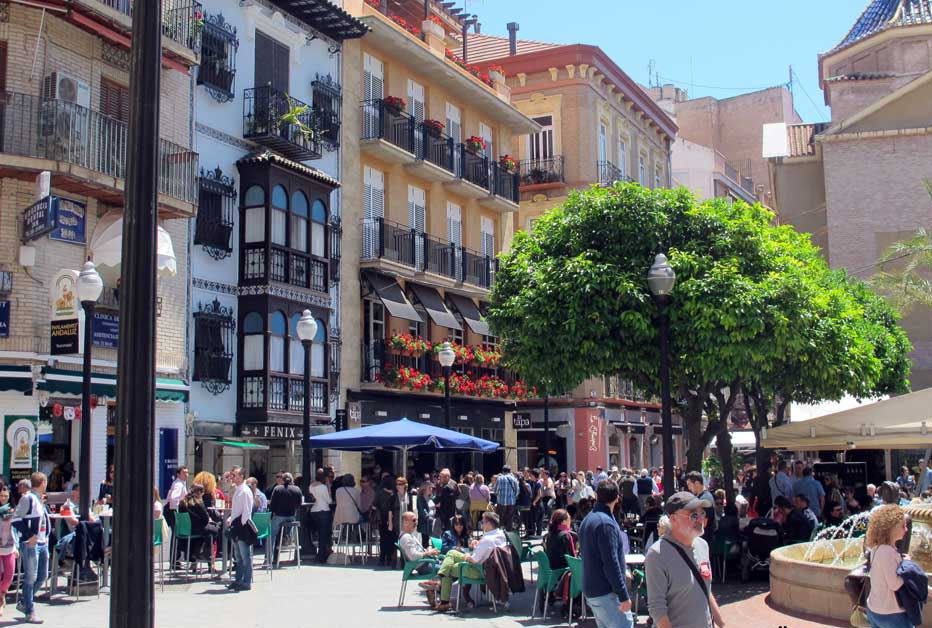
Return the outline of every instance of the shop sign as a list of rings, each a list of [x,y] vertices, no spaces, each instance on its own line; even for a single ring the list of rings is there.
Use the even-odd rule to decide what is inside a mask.
[[[10,307],[10,302],[3,299],[0,303],[0,337],[9,337]]]
[[[94,346],[109,348],[118,348],[119,338],[119,314],[114,312],[103,312],[95,310],[93,317],[92,340]]]
[[[37,416],[28,416],[6,415],[4,419],[4,474],[13,483],[30,476],[36,465],[37,451]]]
[[[256,423],[252,424],[242,424],[240,431],[241,436],[248,437],[292,440],[299,440],[302,438],[303,430],[301,426],[281,425],[262,423]]]
[[[55,218],[55,227],[49,235],[50,239],[79,244],[85,244],[86,220],[86,204],[70,199],[59,197],[54,197],[53,206],[53,211]]]
[[[356,428],[361,426],[362,414],[361,404],[357,401],[347,403],[348,421],[348,427],[351,429]]]
[[[62,355],[75,354],[80,352],[79,341],[79,319],[68,319],[66,320],[55,320],[50,323],[51,333],[50,355]]]
[[[51,285],[50,294],[52,308],[51,319],[56,320],[77,318],[80,306],[77,297],[76,286],[78,275],[78,271],[67,269],[61,269],[53,278]]]
[[[159,487],[162,494],[167,495],[173,481],[179,465],[178,454],[178,428],[159,428],[160,459],[159,468]]]
[[[513,429],[526,429],[531,427],[531,418],[530,413],[514,412],[512,417]]]
[[[22,238],[23,242],[28,242],[39,238],[51,232],[55,229],[55,223],[53,203],[53,197],[46,195],[29,207],[24,210],[23,215],[23,223]]]

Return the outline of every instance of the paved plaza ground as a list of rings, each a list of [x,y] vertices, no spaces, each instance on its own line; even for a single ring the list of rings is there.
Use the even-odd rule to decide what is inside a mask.
[[[491,608],[482,607],[459,616],[437,614],[428,609],[415,584],[411,583],[403,608],[396,608],[401,572],[364,567],[314,566],[276,570],[270,582],[268,572],[256,570],[253,591],[229,594],[221,583],[203,578],[195,583],[166,584],[165,591],[156,590],[156,625],[165,628],[204,628],[208,626],[246,628],[370,627],[375,626],[414,628],[418,627],[465,624],[507,628],[565,625],[555,615],[548,621],[529,619],[533,590],[512,599],[510,610],[493,614]],[[743,585],[739,583],[714,584],[729,626],[761,628],[784,626],[795,628],[840,625],[780,613],[769,607],[766,600],[767,584],[764,580]],[[40,601],[38,610],[46,625],[63,628],[104,628],[108,625],[109,595],[106,588],[100,597],[82,598],[79,602],[59,594],[52,603]],[[11,605],[0,623],[0,627],[16,625],[21,616]],[[646,625],[645,611],[642,607],[639,626]],[[582,623],[582,628],[595,628],[594,620]]]

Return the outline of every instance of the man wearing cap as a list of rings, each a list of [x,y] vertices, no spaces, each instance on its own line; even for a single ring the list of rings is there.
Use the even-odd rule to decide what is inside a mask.
[[[601,482],[608,480],[608,476],[605,472],[602,466],[596,466],[596,472],[592,478],[592,487],[596,492]]]
[[[711,592],[712,573],[709,560],[709,545],[701,538],[706,510],[713,505],[707,500],[701,499],[686,490],[673,495],[665,504],[665,511],[670,521],[670,531],[648,549],[645,561],[649,612],[657,628],[710,628],[714,625],[720,627],[725,625],[716,601]]]
[[[598,628],[630,628],[634,625],[631,613],[631,603],[625,582],[625,559],[622,534],[619,526],[612,513],[619,500],[618,486],[610,480],[605,480],[598,485],[596,492],[597,502],[589,514],[583,519],[579,529],[579,537],[583,567],[582,587],[585,598],[593,612]]]

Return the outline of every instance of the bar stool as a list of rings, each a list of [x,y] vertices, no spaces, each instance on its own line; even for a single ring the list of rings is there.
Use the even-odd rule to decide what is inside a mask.
[[[296,567],[300,569],[301,563],[301,556],[300,533],[301,523],[299,520],[282,522],[279,530],[278,541],[279,552],[275,564],[276,569],[280,567],[281,552],[283,548],[283,541],[287,530],[292,546]]]
[[[354,560],[358,554],[361,556],[363,564],[367,564],[368,552],[362,549],[368,545],[364,531],[364,527],[358,523],[342,523],[339,528],[337,540],[337,552],[342,545],[344,557],[344,565],[346,565],[349,559],[350,548],[352,550]],[[358,543],[352,539],[358,538]],[[356,536],[353,536],[354,531]]]

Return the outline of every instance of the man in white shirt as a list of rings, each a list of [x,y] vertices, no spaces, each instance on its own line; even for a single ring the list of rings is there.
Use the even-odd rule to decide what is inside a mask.
[[[170,488],[166,499],[166,503],[168,507],[165,512],[165,518],[171,528],[174,529],[175,519],[175,515],[179,507],[180,503],[187,493],[186,483],[188,476],[188,468],[183,466],[178,469],[174,480]]]
[[[48,574],[49,551],[48,546],[51,522],[42,500],[47,488],[47,476],[41,472],[33,472],[30,479],[31,490],[22,496],[15,511],[13,524],[20,533],[19,551],[22,562],[22,598],[17,608],[25,614],[25,622],[37,624],[42,622],[35,613],[34,600],[35,591],[43,586]]]
[[[473,550],[471,554],[465,554],[455,550],[448,552],[438,572],[441,579],[440,603],[434,608],[441,613],[450,610],[450,600],[453,578],[460,574],[458,564],[464,562],[475,564],[482,564],[489,558],[495,549],[506,547],[509,542],[504,532],[500,529],[499,518],[494,512],[484,512],[482,518],[483,535],[480,541],[473,540],[469,543]],[[479,578],[478,570],[466,568],[463,575]]]
[[[332,500],[330,488],[325,482],[328,474],[322,469],[317,469],[314,482],[309,486],[308,491],[314,502],[310,512],[313,527],[317,532],[317,562],[325,564],[331,552],[330,547],[332,539],[332,515],[331,508]]]
[[[227,523],[235,540],[236,557],[234,581],[228,585],[229,589],[236,591],[246,591],[251,589],[252,575],[252,547],[255,540],[255,535],[249,527],[253,510],[254,496],[252,491],[245,483],[245,476],[243,470],[239,467],[233,467],[232,478],[235,488],[231,508],[231,513]]]

